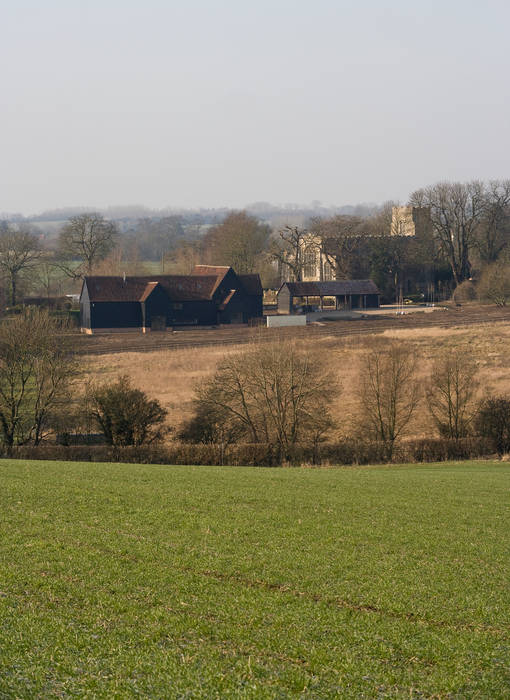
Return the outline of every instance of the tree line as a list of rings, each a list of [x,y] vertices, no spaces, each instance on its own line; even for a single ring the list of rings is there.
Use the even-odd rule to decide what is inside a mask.
[[[342,374],[327,368],[322,354],[297,341],[254,341],[251,346],[228,355],[209,378],[196,387],[193,416],[172,435],[174,442],[227,446],[243,444],[269,446],[284,462],[297,446],[315,448],[336,441],[338,428],[342,426],[344,438],[378,445],[378,455],[391,462],[397,446],[408,436],[412,418],[423,421],[426,410],[439,437],[453,443],[474,435],[489,439],[500,454],[510,451],[510,396],[480,395],[477,360],[468,349],[439,350],[425,378],[418,373],[418,354],[412,344],[376,339],[363,348],[355,392],[359,399],[355,424],[338,426],[330,406],[342,399]],[[122,447],[163,443],[169,440],[173,428],[167,424],[167,409],[123,376],[107,383],[93,382],[83,385],[79,367],[64,334],[60,333],[54,321],[45,310],[31,309],[0,325],[0,441],[7,449],[22,445],[34,445],[73,435],[85,437],[98,433],[107,445]]]
[[[157,263],[159,273],[189,274],[195,264],[230,265],[240,273],[260,273],[265,287],[278,287],[283,278],[301,281],[315,255],[321,254],[328,264],[335,279],[372,278],[388,301],[394,299],[396,290],[406,276],[417,279],[427,269],[433,283],[442,282],[453,289],[473,279],[484,280],[480,288],[487,300],[506,303],[510,288],[494,284],[508,264],[510,235],[510,180],[496,180],[488,182],[439,183],[411,193],[408,204],[426,210],[429,217],[429,235],[410,237],[400,235],[392,218],[392,201],[374,211],[311,218],[304,224],[273,227],[245,211],[232,211],[220,222],[206,228],[185,226],[181,217],[172,215],[156,219],[143,218],[122,234],[117,223],[97,213],[82,213],[71,217],[62,228],[52,249],[45,246],[39,234],[22,223],[0,222],[0,269],[5,285],[7,303],[14,305],[18,302],[20,285],[48,296],[60,289],[77,289],[76,282],[89,274],[144,274]]]

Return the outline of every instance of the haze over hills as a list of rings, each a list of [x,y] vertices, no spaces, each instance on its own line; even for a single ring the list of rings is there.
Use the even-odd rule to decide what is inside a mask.
[[[107,207],[92,207],[76,206],[45,210],[39,213],[25,215],[21,213],[0,212],[0,220],[27,223],[45,230],[49,235],[57,231],[65,221],[72,217],[86,212],[95,211],[118,223],[121,230],[127,230],[134,222],[144,219],[156,220],[171,216],[179,216],[186,226],[210,226],[222,221],[232,209],[227,207],[203,208],[166,207],[161,209],[155,209],[136,204],[134,205],[114,205]],[[243,209],[272,226],[276,227],[288,224],[301,225],[312,217],[329,217],[339,214],[366,216],[377,210],[380,205],[373,203],[362,203],[354,205],[325,205],[316,200],[308,204],[288,203],[283,205],[266,202],[256,202],[246,205]]]

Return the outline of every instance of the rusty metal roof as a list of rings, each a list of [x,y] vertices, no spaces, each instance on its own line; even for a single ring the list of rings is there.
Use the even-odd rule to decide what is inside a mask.
[[[380,294],[380,292],[372,280],[334,280],[336,281],[308,282],[287,282],[282,285],[281,289],[286,286],[292,296],[335,296],[359,294]]]

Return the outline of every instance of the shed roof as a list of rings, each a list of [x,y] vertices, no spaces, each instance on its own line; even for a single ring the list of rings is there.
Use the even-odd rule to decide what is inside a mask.
[[[292,296],[335,296],[359,294],[380,294],[380,292],[372,280],[334,280],[336,281],[308,282],[287,282],[282,285],[282,288],[286,286]]]

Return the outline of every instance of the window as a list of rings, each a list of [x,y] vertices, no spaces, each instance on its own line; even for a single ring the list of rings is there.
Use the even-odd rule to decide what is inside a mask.
[[[303,256],[303,275],[306,277],[317,277],[317,257],[316,250],[310,247],[305,250]]]

